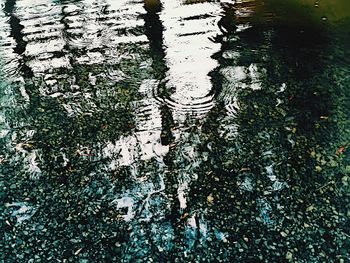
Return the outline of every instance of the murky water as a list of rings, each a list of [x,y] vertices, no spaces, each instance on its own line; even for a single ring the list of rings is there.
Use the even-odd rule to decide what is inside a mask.
[[[0,259],[5,262],[282,262],[344,262],[350,258],[350,177],[350,118],[350,27],[349,16],[350,4],[345,1],[287,1],[283,4],[270,0],[264,5],[254,1],[170,1],[135,0],[62,1],[46,0],[2,0],[0,4],[0,143],[1,228],[4,234],[0,247]]]

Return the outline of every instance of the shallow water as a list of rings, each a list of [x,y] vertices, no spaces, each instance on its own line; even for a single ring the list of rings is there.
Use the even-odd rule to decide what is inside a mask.
[[[350,259],[349,153],[350,25],[347,15],[336,3],[332,14],[322,13],[327,1],[319,2],[316,11],[307,18],[304,7],[295,7],[295,17],[285,16],[285,5],[277,8],[275,3],[262,9],[251,1],[189,1],[171,0],[144,6],[143,1],[118,0],[80,1],[26,0],[9,0],[0,2],[0,143],[1,227],[5,232],[0,247],[0,259],[6,262],[171,262],[332,262]]]

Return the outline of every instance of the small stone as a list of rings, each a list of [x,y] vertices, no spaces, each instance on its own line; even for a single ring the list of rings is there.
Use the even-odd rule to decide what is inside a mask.
[[[334,160],[332,160],[329,162],[329,166],[332,167],[337,167],[338,163]]]
[[[308,207],[307,207],[306,211],[309,212],[313,211],[315,207],[312,205]]]
[[[81,252],[82,248],[79,249],[74,252],[74,255],[77,255]]]
[[[286,237],[287,235],[288,234],[282,231],[281,233],[280,233],[282,237]]]
[[[348,186],[349,184],[349,176],[343,176],[342,178],[342,182],[344,186]]]
[[[293,256],[293,255],[289,250],[286,254],[286,258],[288,261],[292,260]]]

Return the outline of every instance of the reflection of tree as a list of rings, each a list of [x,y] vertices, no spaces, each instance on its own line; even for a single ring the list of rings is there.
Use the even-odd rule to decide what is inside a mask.
[[[16,3],[16,0],[12,0],[10,1],[6,1],[4,8],[5,13],[10,16],[9,22],[11,27],[11,32],[10,36],[14,38],[15,39],[17,44],[15,50],[16,54],[23,54],[25,50],[26,43],[23,39],[23,35],[21,31],[24,27],[20,24],[20,20],[15,16],[14,11]]]
[[[18,43],[16,49],[20,54],[27,53],[26,62],[32,69],[31,79],[22,71],[30,98],[25,107],[25,115],[15,115],[13,126],[25,120],[26,125],[16,129],[17,135],[11,143],[16,150],[6,152],[9,157],[3,168],[6,173],[7,183],[6,202],[28,198],[29,202],[40,207],[29,224],[34,230],[40,222],[51,233],[55,233],[50,239],[42,253],[43,258],[50,258],[52,250],[58,258],[75,257],[74,252],[82,247],[88,251],[94,251],[88,256],[101,259],[103,257],[118,260],[121,251],[120,247],[115,246],[116,242],[123,242],[126,236],[123,223],[116,223],[116,216],[109,205],[115,194],[113,180],[121,180],[124,172],[112,171],[108,166],[114,161],[118,161],[119,152],[108,152],[108,144],[136,132],[135,108],[142,103],[139,88],[142,82],[150,77],[150,71],[145,63],[150,58],[143,42],[121,43],[125,34],[133,29],[119,29],[114,42],[105,42],[107,47],[100,49],[89,45],[91,40],[99,37],[97,32],[85,35],[73,34],[82,29],[76,25],[74,19],[85,21],[82,26],[86,25],[84,14],[97,23],[106,23],[110,21],[94,18],[106,16],[112,20],[120,14],[105,14],[106,6],[101,15],[98,10],[89,10],[90,6],[68,4],[67,10],[50,3],[47,8],[52,12],[47,16],[57,18],[56,23],[45,21],[47,13],[27,18],[31,22],[24,28],[17,17],[34,13],[31,6],[20,6],[11,20],[12,35]],[[25,243],[29,248],[46,242],[48,238],[31,232],[36,238],[36,245],[29,242]],[[37,50],[24,47],[34,47],[38,44],[42,48],[37,55]],[[9,260],[16,257],[16,250],[13,250]],[[59,43],[52,52],[51,43]],[[79,244],[69,240],[74,238],[79,239]],[[35,24],[45,20],[41,28]],[[80,237],[72,237],[79,231]],[[70,7],[76,12],[68,13]],[[44,40],[39,37],[47,33]],[[21,239],[28,240],[21,233]],[[63,15],[55,12],[63,10]],[[40,35],[32,28],[40,30]],[[23,34],[29,39],[26,43]],[[30,140],[25,136],[30,133]],[[12,184],[17,187],[9,189]],[[69,63],[60,64],[63,60]],[[141,33],[135,29],[135,34]],[[47,45],[42,46],[43,40]]]
[[[147,12],[144,16],[145,26],[145,33],[149,41],[150,49],[150,54],[152,58],[152,67],[153,73],[155,77],[159,82],[157,89],[161,98],[167,97],[164,93],[166,90],[165,83],[167,68],[165,61],[165,52],[163,42],[163,26],[160,20],[159,14],[162,8],[160,1],[145,1],[145,8]],[[170,110],[167,105],[162,105],[162,132],[161,136],[162,144],[167,145],[171,143],[172,137],[171,129],[174,125]]]
[[[310,259],[331,256],[347,245],[341,239],[342,231],[346,232],[345,223],[346,208],[339,206],[344,196],[333,191],[321,192],[317,189],[334,181],[341,186],[340,179],[345,174],[340,166],[342,161],[333,155],[338,144],[344,143],[344,129],[340,130],[335,120],[344,114],[345,98],[347,81],[344,74],[346,67],[340,68],[337,59],[330,58],[338,53],[337,46],[333,44],[325,31],[302,31],[292,27],[256,27],[246,30],[239,34],[228,34],[222,44],[222,50],[216,55],[220,62],[220,68],[211,74],[215,77],[221,73],[223,77],[219,105],[212,110],[204,127],[204,135],[207,141],[203,148],[210,153],[210,160],[203,168],[214,172],[202,175],[193,185],[191,206],[193,210],[204,209],[208,195],[213,197],[213,204],[209,206],[206,217],[212,225],[228,233],[230,244],[223,244],[226,256],[238,259],[258,259],[256,251],[265,259],[277,260],[285,256],[288,250],[297,247],[296,258]],[[277,245],[275,254],[273,247],[280,242],[280,232],[288,231],[285,241],[290,243]],[[318,206],[317,211],[310,212],[311,206]],[[312,251],[305,249],[309,246],[314,247]],[[232,242],[236,242],[236,249],[232,247]],[[221,248],[213,246],[214,252]],[[341,220],[337,213],[342,213]],[[339,220],[334,223],[335,216]],[[313,227],[307,228],[305,224]]]
[[[14,52],[21,56],[24,52],[26,48],[27,43],[24,39],[22,30],[24,27],[20,24],[20,19],[16,16],[14,11],[16,6],[16,0],[9,0],[5,2],[4,9],[5,13],[9,16],[9,22],[11,30],[10,36],[14,38],[16,42],[16,45],[14,49]],[[23,57],[23,59],[20,63],[19,67],[26,77],[31,77],[33,74],[31,70],[25,63],[25,57]]]
[[[146,3],[145,8],[147,12],[144,16],[145,24],[145,32],[147,37],[149,41],[151,55],[153,64],[152,65],[154,72],[153,72],[158,80],[164,81],[167,68],[165,64],[165,52],[163,44],[163,28],[162,24],[160,20],[159,13],[162,7],[159,1],[153,1],[158,3],[152,3],[152,5]]]

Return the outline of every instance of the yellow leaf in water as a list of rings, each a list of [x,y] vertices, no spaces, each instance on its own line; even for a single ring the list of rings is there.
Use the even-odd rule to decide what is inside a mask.
[[[316,155],[316,152],[313,150],[310,151],[310,156],[313,157],[317,156]]]
[[[18,143],[15,147],[16,151],[21,151],[22,149],[23,143]]]
[[[207,196],[207,202],[209,203],[213,203],[214,199],[215,198],[211,195],[213,194],[211,194]]]

